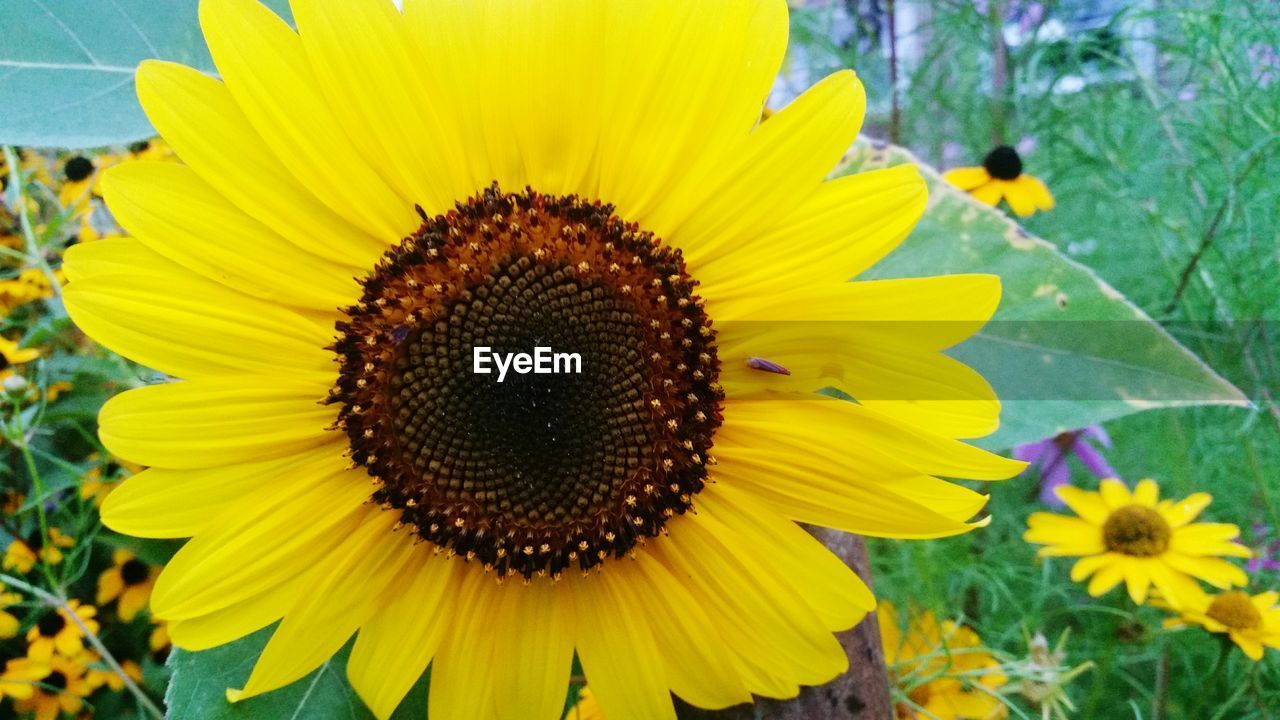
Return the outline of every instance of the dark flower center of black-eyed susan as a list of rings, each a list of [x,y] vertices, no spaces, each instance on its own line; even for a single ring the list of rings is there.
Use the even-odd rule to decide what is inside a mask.
[[[55,636],[65,628],[66,624],[66,620],[62,617],[60,613],[55,612],[45,616],[37,623],[38,632],[42,637],[51,638]]]
[[[1262,626],[1263,617],[1246,592],[1236,590],[1223,593],[1215,597],[1206,611],[1207,616],[1234,630],[1242,630],[1255,629]]]
[[[1104,543],[1108,550],[1132,556],[1147,557],[1160,555],[1167,550],[1172,532],[1167,522],[1155,509],[1140,505],[1128,505],[1112,511],[1103,525]]]
[[[144,583],[150,577],[150,569],[146,564],[136,559],[130,559],[121,565],[121,575],[123,582],[126,586],[132,586]]]
[[[608,204],[534,192],[504,193],[495,186],[444,215],[425,219],[418,231],[388,252],[364,282],[362,301],[346,309],[336,348],[342,368],[330,401],[341,404],[338,424],[349,437],[352,458],[382,482],[374,497],[411,529],[443,550],[476,559],[499,575],[559,574],[570,566],[588,569],[660,533],[669,519],[686,511],[704,485],[723,398],[714,332],[679,251],[617,216]],[[540,347],[546,373],[511,363],[522,353],[535,362]],[[508,372],[500,381],[496,358],[508,358]],[[487,373],[477,372],[479,356],[485,356]]]
[[[84,180],[92,174],[94,166],[92,161],[82,156],[75,156],[68,160],[64,166],[64,176],[68,181],[77,182]]]
[[[992,177],[1003,180],[1014,180],[1022,174],[1023,166],[1021,159],[1015,149],[1009,146],[999,146],[990,152],[983,161],[983,166]]]
[[[68,679],[64,673],[54,670],[40,682],[57,690],[66,690],[68,683]]]

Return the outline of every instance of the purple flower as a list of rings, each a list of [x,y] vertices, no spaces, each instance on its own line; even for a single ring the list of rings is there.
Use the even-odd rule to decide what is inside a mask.
[[[1250,534],[1253,553],[1247,564],[1247,572],[1254,573],[1265,570],[1270,571],[1280,571],[1280,539],[1270,539],[1271,527],[1261,523],[1256,523],[1252,525]]]
[[[1030,463],[1024,475],[1037,468],[1041,479],[1040,499],[1048,506],[1059,508],[1064,505],[1056,494],[1056,489],[1070,483],[1070,457],[1075,456],[1092,475],[1100,479],[1118,477],[1098,447],[1090,443],[1091,439],[1108,450],[1112,445],[1110,438],[1100,425],[1093,425],[1082,429],[1061,433],[1051,438],[1019,446],[1014,449],[1013,454],[1016,459]]]

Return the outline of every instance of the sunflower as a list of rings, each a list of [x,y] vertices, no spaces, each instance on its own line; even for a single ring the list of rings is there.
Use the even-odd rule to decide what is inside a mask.
[[[1180,617],[1166,619],[1163,624],[1168,628],[1185,627],[1195,623],[1211,633],[1225,633],[1250,659],[1257,661],[1262,659],[1265,647],[1280,649],[1280,592],[1270,591],[1251,596],[1243,590],[1232,590],[1209,597],[1205,597],[1179,611]]]
[[[135,557],[128,550],[118,549],[113,553],[113,564],[99,575],[96,602],[100,607],[112,601],[117,601],[117,613],[121,620],[128,622],[142,609],[146,606],[160,568],[151,566]]]
[[[954,168],[944,173],[944,179],[981,202],[994,207],[1003,198],[1017,215],[1024,217],[1032,215],[1037,210],[1046,211],[1054,208],[1055,201],[1047,186],[1040,180],[1023,172],[1023,163],[1016,150],[1008,146],[1000,146],[991,151],[980,166]]]
[[[761,125],[761,106],[784,53],[788,22],[784,0],[639,0],[464,3],[410,0],[402,13],[386,0],[292,3],[299,33],[253,0],[204,0],[200,19],[221,79],[163,61],[143,63],[136,80],[144,110],[186,164],[135,162],[106,171],[106,203],[133,238],[77,245],[68,252],[67,309],[84,331],[118,353],[180,379],[119,394],[102,409],[100,436],[114,455],[149,467],[108,496],[101,512],[112,529],[147,537],[192,537],[159,575],[150,603],[180,648],[207,649],[280,621],[237,700],[299,680],[357,635],[346,672],[377,718],[387,718],[430,662],[432,717],[558,719],[576,653],[601,708],[612,720],[673,718],[672,692],[699,707],[722,708],[761,695],[786,698],[844,672],[848,659],[831,632],[850,627],[875,606],[869,590],[794,520],[882,537],[932,538],[970,531],[987,496],[937,478],[1006,479],[1025,466],[960,442],[994,430],[1000,404],[981,377],[941,352],[977,331],[998,304],[999,280],[985,275],[847,283],[899,243],[925,208],[925,187],[912,166],[823,181],[857,134],[865,95],[852,72],[834,73]],[[538,347],[580,360],[556,373],[526,372]],[[495,354],[515,364],[506,379],[476,369]],[[860,404],[815,393],[838,387]]]
[[[90,632],[97,633],[99,626],[95,618],[98,611],[94,606],[80,603],[73,599],[68,601],[68,606],[80,621],[78,624],[65,609],[59,608],[43,617],[28,631],[27,638],[29,646],[28,654],[32,659],[44,661],[57,654],[66,657],[77,657],[84,649],[83,641],[84,633],[80,626],[81,622]]]
[[[1032,513],[1024,540],[1046,546],[1039,551],[1040,557],[1059,556],[1080,557],[1070,572],[1073,580],[1078,582],[1091,577],[1087,591],[1096,598],[1123,581],[1133,602],[1143,604],[1153,586],[1159,590],[1164,600],[1174,607],[1193,606],[1205,597],[1195,578],[1224,589],[1246,584],[1247,578],[1242,569],[1224,560],[1220,556],[1246,558],[1252,553],[1234,540],[1240,532],[1234,524],[1192,522],[1213,500],[1208,493],[1196,493],[1181,501],[1159,500],[1159,488],[1153,480],[1143,479],[1131,493],[1119,479],[1103,479],[1097,493],[1069,486],[1060,487],[1056,493],[1079,518],[1049,513]]]
[[[996,693],[1008,680],[999,663],[983,645],[978,635],[970,628],[950,620],[939,622],[933,612],[927,611],[909,617],[905,628],[896,606],[887,600],[880,600],[877,615],[886,661],[895,682],[907,699],[897,707],[897,718],[911,720],[922,716],[942,720],[991,720],[1008,717],[1007,707]]]
[[[95,688],[87,681],[85,659],[54,656],[45,660],[39,660],[30,667],[39,669],[29,697],[15,699],[15,709],[22,713],[34,713],[34,720],[56,720],[62,713],[77,714],[83,707],[83,701]]]

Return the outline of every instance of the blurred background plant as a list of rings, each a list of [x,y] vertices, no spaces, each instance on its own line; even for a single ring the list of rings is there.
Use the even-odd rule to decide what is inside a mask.
[[[1280,5],[1229,0],[920,0],[812,0],[793,3],[793,54],[771,101],[779,105],[809,82],[838,67],[854,67],[869,88],[868,135],[903,144],[940,169],[977,165],[997,145],[1016,147],[1027,170],[1050,186],[1058,207],[1022,221],[1029,230],[1093,269],[1250,396],[1255,407],[1163,409],[1108,422],[1106,460],[1122,478],[1156,477],[1173,496],[1206,489],[1216,497],[1211,519],[1239,524],[1258,554],[1249,567],[1252,593],[1280,585],[1273,528],[1280,527],[1280,420],[1275,322],[1280,314],[1280,25]],[[1068,582],[1063,561],[1038,562],[1020,536],[1028,513],[1042,508],[1036,482],[1016,480],[991,488],[993,525],[975,534],[927,543],[871,543],[878,593],[963,620],[999,653],[1023,651],[1023,624],[1051,635],[1072,630],[1065,663],[1096,663],[1069,688],[1079,718],[1271,718],[1280,712],[1280,654],[1273,650],[1256,664],[1237,651],[1223,657],[1221,672],[1209,682],[1220,644],[1203,633],[1163,634],[1158,627],[1163,614],[1111,596],[1093,600]],[[1045,482],[1054,486],[1064,479],[1094,489],[1096,462],[1064,449],[1054,452]],[[1014,700],[1014,716],[1040,716],[1031,705]],[[1033,481],[1044,466],[1023,477]]]

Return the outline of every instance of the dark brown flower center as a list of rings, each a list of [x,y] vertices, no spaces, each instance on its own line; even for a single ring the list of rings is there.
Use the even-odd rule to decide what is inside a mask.
[[[51,638],[55,636],[64,629],[66,625],[66,621],[59,612],[53,612],[41,618],[37,625],[38,631],[40,635],[47,638]]]
[[[669,518],[688,509],[703,484],[721,404],[715,336],[678,251],[615,216],[611,206],[533,192],[505,195],[495,186],[445,215],[427,219],[419,230],[388,253],[364,283],[362,302],[346,309],[336,347],[343,369],[330,401],[342,404],[339,423],[349,437],[352,458],[383,483],[374,497],[422,537],[451,552],[477,558],[501,577],[514,571],[526,577],[576,566],[585,570],[658,534]],[[489,373],[476,372],[481,357]]]
[[[1023,165],[1019,155],[1015,149],[1009,146],[999,146],[990,152],[983,161],[983,166],[992,177],[1003,180],[1012,180],[1018,178],[1022,173]]]
[[[1166,520],[1154,508],[1133,504],[1116,509],[1108,517],[1103,526],[1104,542],[1108,550],[1132,556],[1147,557],[1160,555],[1167,550],[1172,532]]]
[[[63,690],[67,688],[68,683],[68,679],[64,673],[54,670],[40,682],[57,690]]]
[[[130,559],[121,566],[121,574],[123,582],[127,586],[132,586],[141,584],[149,578],[150,574],[150,569],[146,564],[136,559]]]
[[[1246,592],[1236,590],[1223,593],[1215,597],[1207,610],[1206,615],[1233,630],[1243,630],[1261,628],[1263,617]]]

